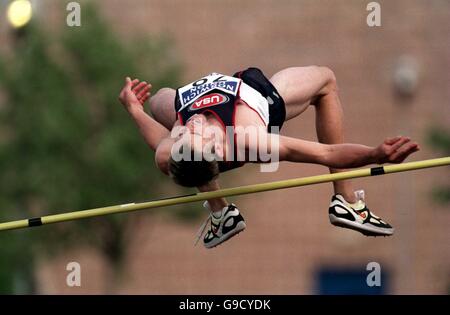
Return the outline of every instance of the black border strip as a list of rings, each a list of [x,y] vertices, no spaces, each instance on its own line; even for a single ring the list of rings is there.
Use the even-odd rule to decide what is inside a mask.
[[[43,225],[41,217],[37,217],[39,218],[34,218],[28,219],[28,226],[31,227],[39,226]]]
[[[372,176],[382,175],[385,174],[385,171],[383,166],[379,166],[381,167],[374,167],[370,169],[371,175]]]

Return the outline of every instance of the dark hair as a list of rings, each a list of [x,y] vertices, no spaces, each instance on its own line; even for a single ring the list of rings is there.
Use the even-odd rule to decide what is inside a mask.
[[[178,184],[185,187],[196,187],[204,185],[216,178],[219,174],[219,166],[216,160],[211,161],[207,161],[203,159],[199,161],[194,161],[193,157],[195,152],[192,149],[191,154],[192,160],[185,160],[175,161],[170,155],[168,163],[169,169],[169,174],[172,179]]]

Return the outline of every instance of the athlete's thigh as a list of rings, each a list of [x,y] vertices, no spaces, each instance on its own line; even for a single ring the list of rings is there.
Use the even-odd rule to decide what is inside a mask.
[[[175,109],[174,104],[176,93],[175,89],[167,88],[161,88],[150,100],[150,110],[154,119],[160,123],[170,131],[176,120],[177,115]]]
[[[309,66],[305,67],[292,67],[284,69],[272,76],[270,80],[285,101],[286,111],[286,120],[294,118],[306,110],[313,99],[327,83],[327,74],[325,73],[327,68],[315,66]]]

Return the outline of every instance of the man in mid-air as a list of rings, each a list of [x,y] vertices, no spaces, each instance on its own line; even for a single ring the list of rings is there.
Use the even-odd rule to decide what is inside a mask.
[[[218,173],[240,167],[247,162],[265,163],[283,161],[320,164],[329,167],[331,174],[370,164],[401,163],[411,154],[419,150],[418,144],[403,136],[388,138],[376,148],[358,144],[344,143],[343,114],[334,73],[328,67],[310,66],[287,68],[276,73],[269,80],[258,68],[249,68],[230,76],[217,73],[212,73],[178,89],[162,88],[150,99],[150,117],[144,110],[143,105],[150,97],[151,84],[134,79],[126,78],[124,86],[118,97],[137,125],[146,142],[155,153],[156,164],[161,171],[171,177],[177,184],[188,187],[196,187],[201,191],[219,190]],[[364,190],[354,191],[351,179],[333,182],[334,191],[329,208],[329,219],[333,225],[352,229],[371,236],[390,236],[395,231],[391,226],[368,209],[364,200]],[[210,212],[210,227],[203,239],[205,248],[215,247],[245,229],[246,224],[236,205],[228,203],[225,198],[216,198],[205,201],[204,205]],[[277,134],[284,123],[302,114],[309,106],[313,106],[316,113],[316,128],[318,143]],[[257,130],[256,141],[249,136],[248,129]],[[277,160],[268,160],[261,155],[264,150]],[[202,155],[206,152],[213,153],[216,158],[212,159]],[[178,155],[187,153],[188,158],[180,159]],[[199,238],[207,225],[206,221],[200,232]]]

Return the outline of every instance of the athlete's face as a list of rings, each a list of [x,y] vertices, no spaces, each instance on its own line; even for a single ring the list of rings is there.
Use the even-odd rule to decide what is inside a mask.
[[[201,114],[196,114],[189,119],[185,124],[186,128],[185,133],[189,133],[189,139],[191,147],[195,149],[195,151],[200,152],[211,152],[213,151],[220,155],[222,155],[219,149],[222,147],[219,141],[215,141],[217,137],[216,138],[217,128],[220,132],[220,129],[211,124],[205,116]]]
[[[191,134],[198,134],[200,135],[205,128],[208,123],[206,118],[204,115],[200,114],[195,114],[187,121],[185,125]]]
[[[207,126],[207,120],[205,116],[200,114],[196,114],[191,117],[186,123],[185,135],[185,139],[189,139],[190,147],[194,149],[199,152],[202,152],[205,145],[210,139],[204,136],[204,131]]]

